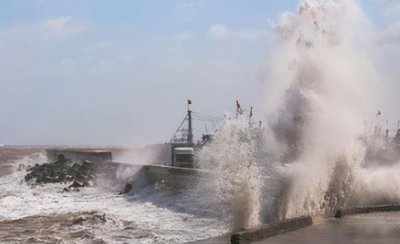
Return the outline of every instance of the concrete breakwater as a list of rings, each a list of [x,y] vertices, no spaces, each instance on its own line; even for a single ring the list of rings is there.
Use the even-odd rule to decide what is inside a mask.
[[[300,217],[293,218],[273,223],[264,225],[256,229],[242,231],[235,233],[231,236],[231,244],[238,244],[249,243],[260,240],[286,232],[302,228],[307,226],[312,225],[313,222],[311,216],[302,216]]]
[[[210,179],[214,176],[214,172],[196,169],[182,168],[158,165],[131,165],[127,164],[109,163],[115,167],[115,170],[122,170],[126,172],[133,172],[130,177],[129,184],[132,184],[132,192],[139,191],[145,187],[151,185],[157,186],[157,184],[161,184],[177,190],[197,186],[200,181]],[[216,239],[212,238],[202,241],[205,243],[226,243],[230,242],[235,244],[242,243],[249,243],[262,240],[266,238],[312,225],[313,221],[310,216],[303,216],[299,217],[293,218],[262,225],[255,229],[245,230],[224,236]]]
[[[400,205],[380,205],[376,206],[372,206],[358,207],[345,209],[341,209],[337,210],[335,214],[335,218],[340,218],[346,216],[344,215],[362,214],[376,212],[385,212],[400,211]]]
[[[182,168],[159,165],[138,165],[112,162],[110,163],[101,163],[99,167],[101,171],[106,173],[106,177],[110,178],[118,183],[127,183],[132,185],[132,191],[139,191],[149,185],[164,185],[174,189],[184,189],[193,186],[198,183],[200,179],[204,179],[211,176],[213,173],[209,171],[189,168]]]
[[[275,236],[282,234],[285,236],[284,233],[296,230],[313,225],[313,220],[311,216],[303,216],[299,217],[285,220],[274,223],[261,226],[256,229],[237,232],[232,234],[231,239],[231,243],[235,244],[244,243],[250,243],[259,241]],[[347,215],[364,214],[380,212],[391,212],[400,211],[400,205],[381,205],[377,206],[370,206],[350,208],[346,209],[338,210],[340,212],[340,217],[344,217]],[[353,236],[347,237],[348,233],[336,233],[336,235],[340,234],[344,238],[354,238]],[[309,237],[307,235],[303,236],[305,233],[309,233],[310,231],[305,230],[301,236],[303,238]],[[296,239],[296,234],[289,234],[289,240],[292,238]],[[331,218],[326,218],[327,223],[333,223],[340,224],[340,222],[329,222]],[[313,233],[318,236],[322,233]],[[388,227],[386,228],[390,228],[390,223],[387,223]],[[274,239],[275,238],[271,238],[272,244]],[[344,224],[349,224],[347,220]],[[339,216],[334,216],[338,218]],[[352,224],[357,224],[356,222]]]

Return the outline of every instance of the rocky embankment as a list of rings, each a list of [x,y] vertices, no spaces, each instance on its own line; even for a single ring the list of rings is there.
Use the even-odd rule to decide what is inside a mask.
[[[83,187],[92,185],[92,183],[96,176],[94,165],[90,162],[86,160],[79,163],[73,163],[62,155],[60,155],[57,161],[50,163],[46,163],[39,165],[37,164],[29,169],[27,174],[25,177],[25,181],[29,182],[38,183],[65,183],[72,182],[72,184],[66,189],[71,188]]]

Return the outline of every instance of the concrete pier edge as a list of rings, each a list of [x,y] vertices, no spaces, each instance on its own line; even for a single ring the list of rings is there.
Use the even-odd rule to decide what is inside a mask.
[[[338,209],[335,214],[335,218],[340,218],[346,216],[344,215],[362,214],[364,213],[381,212],[400,211],[400,205],[378,205],[376,206],[371,206],[359,207],[343,209]]]
[[[231,244],[238,244],[249,243],[267,238],[273,236],[286,232],[296,230],[307,226],[312,225],[313,221],[311,216],[300,216],[302,217],[297,217],[285,220],[270,224],[263,225],[256,229],[240,231],[232,234],[231,239]]]

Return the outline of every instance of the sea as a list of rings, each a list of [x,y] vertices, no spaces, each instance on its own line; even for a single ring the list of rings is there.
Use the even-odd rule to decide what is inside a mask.
[[[63,191],[67,184],[56,183],[46,184],[32,184],[25,182],[24,177],[29,166],[46,162],[46,156],[42,151],[28,150],[9,150],[1,155],[0,168],[0,243],[197,243],[226,235],[230,231],[229,218],[222,214],[220,210],[201,202],[201,193],[172,191],[161,186],[150,186],[133,194],[119,194],[121,186],[116,186],[109,182],[68,192]]]

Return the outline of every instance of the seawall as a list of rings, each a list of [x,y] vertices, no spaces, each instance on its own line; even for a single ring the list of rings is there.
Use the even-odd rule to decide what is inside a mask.
[[[256,229],[250,230],[246,230],[235,233],[231,236],[231,244],[238,244],[249,243],[260,240],[286,232],[302,228],[307,226],[312,225],[313,222],[311,216],[303,216],[299,217],[293,218],[274,223],[263,225]]]

